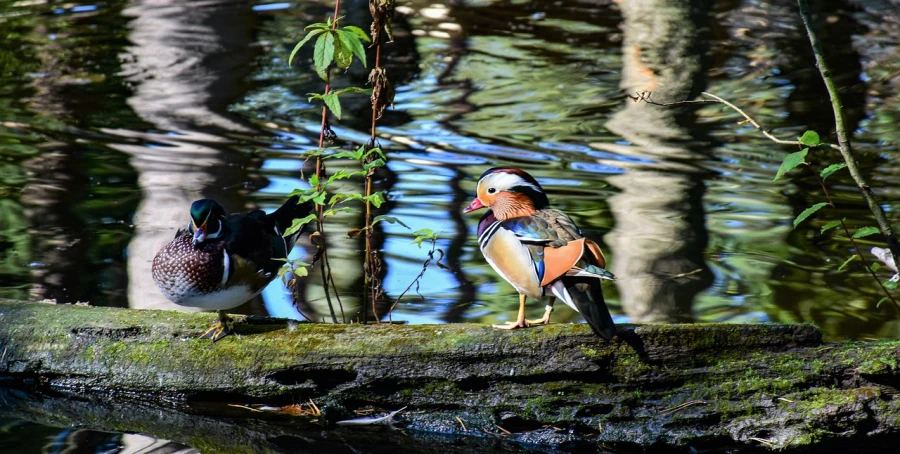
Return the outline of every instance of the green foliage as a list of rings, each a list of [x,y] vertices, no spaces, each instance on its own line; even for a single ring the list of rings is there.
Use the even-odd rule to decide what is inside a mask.
[[[306,225],[316,219],[316,213],[312,213],[307,216],[303,218],[299,219],[294,219],[291,226],[287,229],[283,235],[285,238],[299,231]]]
[[[844,262],[840,266],[837,271],[839,272],[843,270],[850,262],[856,259],[858,259],[859,255],[852,255]]]
[[[877,272],[881,267],[881,264],[877,262],[874,262],[870,267],[873,272]]]
[[[809,149],[805,147],[803,150],[793,153],[787,155],[780,166],[773,181],[776,181],[786,173],[800,165],[805,163],[805,157],[807,156]]]
[[[820,177],[824,180],[829,176],[842,169],[847,167],[847,163],[836,163],[838,164],[833,164],[827,167],[820,172]]]
[[[307,33],[302,40],[297,43],[292,50],[288,59],[289,67],[298,51],[308,42],[317,37],[314,49],[313,61],[316,72],[325,82],[329,81],[328,69],[333,64],[340,68],[345,70],[351,66],[355,56],[363,66],[367,66],[365,51],[362,42],[371,40],[360,27],[350,26],[336,28],[337,23],[341,18],[334,21],[329,17],[327,22],[312,24],[306,27]]]
[[[433,243],[437,240],[438,234],[433,231],[433,230],[425,228],[413,232],[414,237],[415,237],[411,244],[417,244],[421,249],[422,242],[427,240]]]
[[[826,231],[841,225],[843,219],[841,220],[834,220],[826,222],[821,228],[821,229],[820,233],[824,234]]]
[[[879,308],[880,308],[881,304],[889,300],[888,297],[882,297],[876,304],[876,309]]]
[[[811,130],[807,130],[802,136],[798,138],[801,143],[809,147],[817,147],[820,143],[820,137],[816,132]]]
[[[823,207],[829,204],[826,202],[820,202],[804,210],[801,214],[797,216],[793,222],[794,229],[795,228],[806,219],[813,214]]]
[[[869,226],[858,229],[853,236],[854,239],[861,238],[880,233],[880,230],[876,227]]]
[[[891,290],[896,290],[898,287],[898,282],[892,280],[888,280],[884,282],[883,281],[883,286],[888,289]]]

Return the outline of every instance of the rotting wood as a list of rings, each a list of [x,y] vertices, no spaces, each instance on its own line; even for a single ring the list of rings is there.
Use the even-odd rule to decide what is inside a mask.
[[[0,377],[16,380],[34,379],[57,392],[76,394],[103,392],[115,399],[178,402],[199,413],[203,402],[282,405],[311,400],[322,408],[323,420],[336,421],[365,406],[391,410],[407,406],[409,411],[397,417],[408,429],[467,435],[504,428],[503,441],[573,446],[664,445],[698,449],[727,446],[780,449],[849,440],[855,443],[876,437],[900,437],[900,341],[822,344],[820,331],[813,326],[768,324],[624,325],[611,344],[596,338],[586,325],[551,325],[507,332],[480,325],[365,325],[298,324],[262,317],[238,318],[237,336],[213,343],[195,337],[208,326],[214,314],[148,311],[0,301],[0,351],[8,352],[0,363]],[[248,419],[260,414],[246,411]]]

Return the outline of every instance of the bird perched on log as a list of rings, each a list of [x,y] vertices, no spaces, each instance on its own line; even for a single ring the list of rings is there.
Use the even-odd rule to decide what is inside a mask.
[[[218,311],[219,321],[200,336],[216,341],[233,332],[233,321],[224,311],[239,306],[257,295],[272,281],[303,230],[288,237],[281,236],[292,224],[293,220],[307,216],[313,210],[313,202],[298,204],[299,198],[295,195],[270,215],[258,210],[227,215],[221,204],[209,199],[196,200],[191,206],[188,227],[177,232],[174,239],[157,253],[152,264],[152,277],[164,296],[175,304]]]
[[[560,210],[551,208],[547,197],[539,183],[528,173],[516,168],[492,168],[483,173],[477,185],[477,197],[465,208],[464,213],[489,208],[479,221],[477,233],[479,248],[492,268],[519,292],[519,310],[517,320],[493,327],[503,329],[513,329],[549,322],[555,296],[582,314],[595,333],[605,339],[610,339],[615,333],[615,327],[603,296],[601,280],[615,280],[613,275],[605,269],[606,260],[599,246],[591,240],[584,237],[572,219]],[[552,295],[542,319],[525,320],[525,306],[526,296],[540,301],[548,290]]]

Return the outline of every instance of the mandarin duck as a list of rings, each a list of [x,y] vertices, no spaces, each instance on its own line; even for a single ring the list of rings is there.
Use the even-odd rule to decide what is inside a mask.
[[[480,250],[493,269],[519,292],[519,308],[517,320],[493,327],[503,329],[513,329],[526,327],[532,324],[549,323],[555,296],[582,314],[595,333],[608,341],[615,333],[615,326],[604,300],[601,281],[616,279],[605,269],[606,259],[597,243],[584,237],[572,219],[562,211],[550,207],[548,199],[540,185],[531,175],[519,169],[509,168],[492,168],[483,173],[477,184],[476,197],[465,209],[464,214],[488,207],[478,224],[477,235]],[[537,320],[525,320],[525,306],[526,296],[540,301],[549,291],[551,295],[543,317]]]
[[[175,304],[217,311],[219,321],[200,336],[215,342],[233,332],[233,321],[224,311],[239,306],[259,294],[275,277],[303,230],[284,238],[281,234],[292,225],[293,220],[307,216],[313,210],[313,202],[298,204],[299,198],[295,195],[270,215],[258,210],[227,215],[221,204],[209,199],[198,200],[192,203],[187,229],[177,231],[174,239],[157,253],[152,263],[152,278],[164,296]]]

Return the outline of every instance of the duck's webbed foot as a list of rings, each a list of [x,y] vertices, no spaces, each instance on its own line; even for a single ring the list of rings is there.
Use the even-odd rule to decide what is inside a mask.
[[[215,324],[202,334],[199,338],[205,338],[210,339],[215,342],[233,333],[234,331],[234,320],[226,315],[224,311],[218,311],[219,318],[219,322]]]

